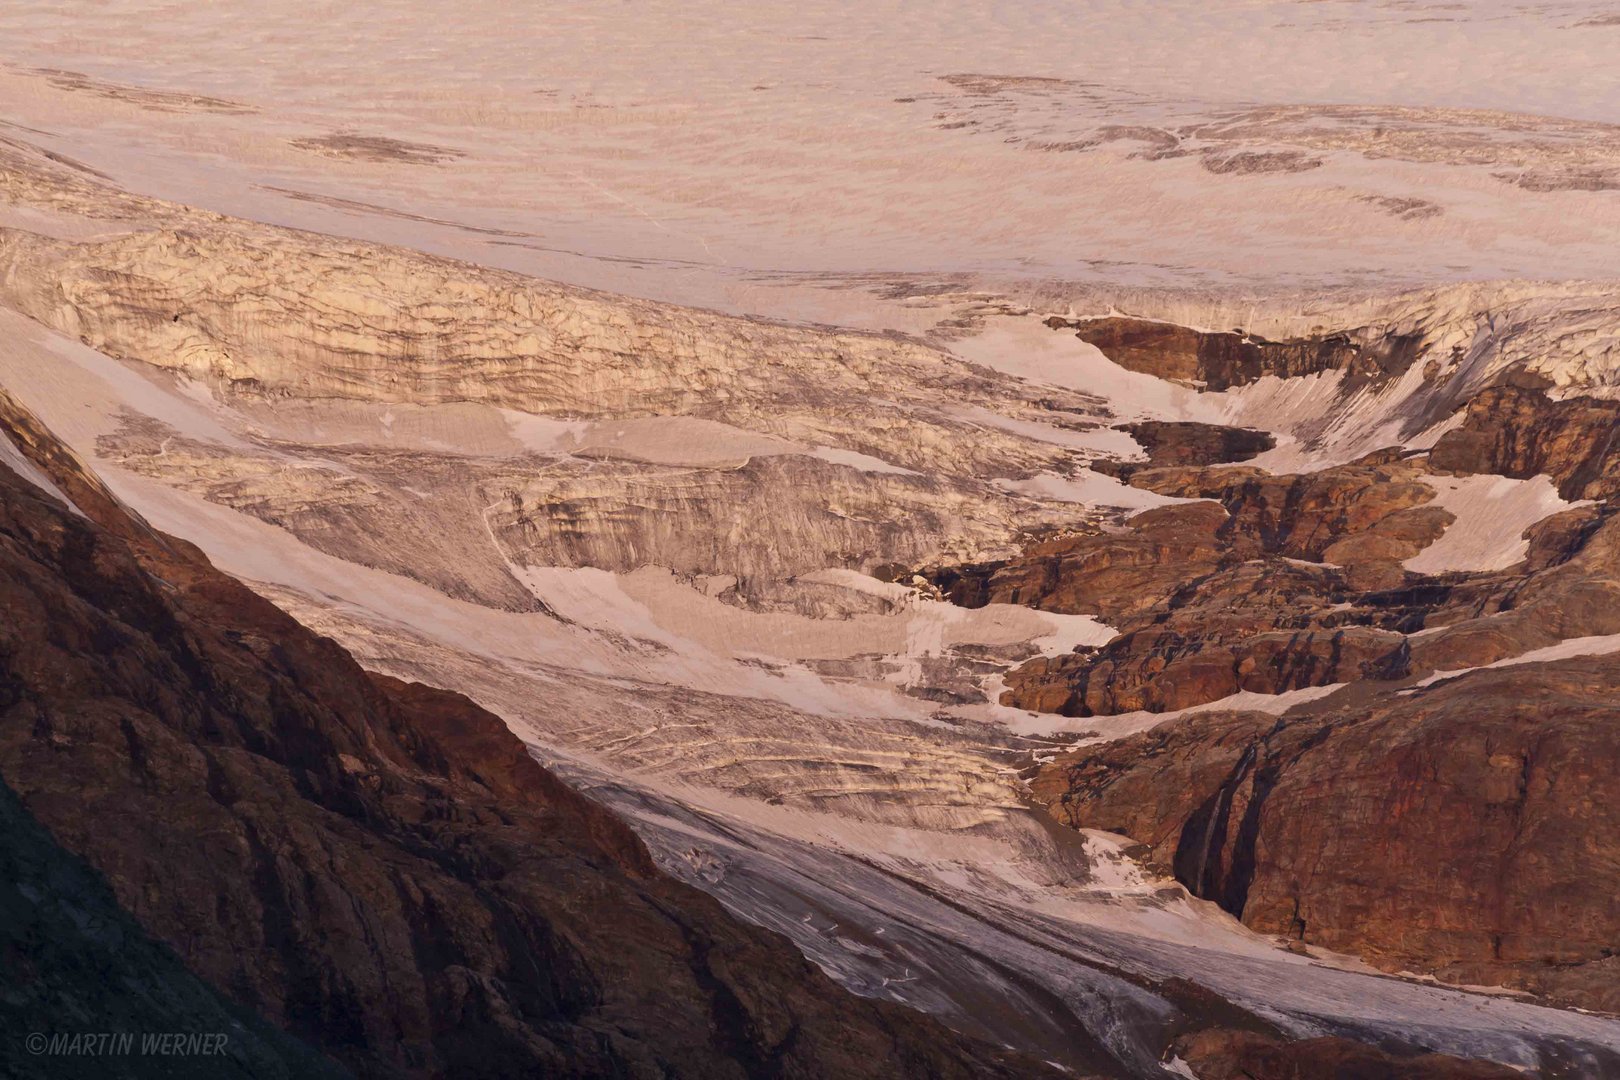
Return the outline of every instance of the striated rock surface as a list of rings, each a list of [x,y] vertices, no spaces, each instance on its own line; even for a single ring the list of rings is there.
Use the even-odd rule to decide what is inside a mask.
[[[59,845],[96,869],[123,907],[200,978],[364,1076],[626,1075],[631,1076],[858,1075],[879,1062],[886,1073],[920,1076],[1042,1075],[1046,1070],[970,1042],[903,1008],[849,997],[776,935],[735,922],[711,899],[662,875],[629,828],[542,769],[500,720],[457,695],[362,672],[347,654],[213,568],[189,545],[149,530],[12,408],[16,440],[93,521],[78,516],[7,468],[0,468],[0,583],[10,617],[0,632],[0,775]]]

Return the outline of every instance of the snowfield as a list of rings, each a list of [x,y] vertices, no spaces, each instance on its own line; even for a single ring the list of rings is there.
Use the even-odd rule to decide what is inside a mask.
[[[1057,0],[690,3],[646,0],[626,6],[457,3],[453,17],[420,0],[365,4],[230,0],[195,6],[148,0],[14,0],[0,42],[0,92],[10,124],[133,189],[243,216],[416,246],[572,281],[739,310],[845,322],[867,305],[859,296],[804,297],[797,286],[968,274],[1005,281],[1222,288],[1374,287],[1459,279],[1608,277],[1620,231],[1620,73],[1612,62],[1620,37],[1604,0],[1511,1]]]

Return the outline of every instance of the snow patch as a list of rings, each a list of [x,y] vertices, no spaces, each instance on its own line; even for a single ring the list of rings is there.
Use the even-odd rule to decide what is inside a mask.
[[[1161,1068],[1173,1075],[1193,1080],[1200,1080],[1189,1064],[1177,1054],[1168,1060],[1161,1063]]]
[[[996,485],[1005,490],[1035,498],[1087,505],[1134,510],[1143,510],[1201,500],[1172,497],[1128,485],[1107,474],[1086,470],[1066,478],[1049,472],[1016,481],[998,480]]]
[[[1429,574],[1457,571],[1488,571],[1506,569],[1525,558],[1530,543],[1522,534],[1539,521],[1580,504],[1563,501],[1550,478],[1543,474],[1527,480],[1477,474],[1464,477],[1429,476],[1422,481],[1438,492],[1433,504],[1451,512],[1457,518],[1437,541],[1402,564],[1409,570]]]
[[[1321,699],[1343,688],[1346,684],[1337,683],[1270,694],[1242,691],[1213,701],[1182,709],[1162,712],[1135,711],[1106,716],[1066,717],[1054,714],[1034,713],[1004,706],[995,706],[995,717],[1017,733],[1025,735],[1046,735],[1081,732],[1086,735],[1073,744],[1075,748],[1115,741],[1190,715],[1216,711],[1257,711],[1279,716],[1296,706]]]
[[[921,475],[917,471],[897,466],[873,456],[845,449],[827,446],[818,446],[811,451],[811,455],[821,460],[858,469],[870,473],[916,476]]]
[[[1414,683],[1410,689],[1422,688],[1476,671],[1547,662],[1586,656],[1605,655],[1620,652],[1620,634],[1574,638],[1478,667],[1437,671]]]

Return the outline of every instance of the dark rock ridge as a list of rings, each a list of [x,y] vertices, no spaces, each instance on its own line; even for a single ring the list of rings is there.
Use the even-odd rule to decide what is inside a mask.
[[[135,519],[24,414],[3,402],[16,441],[89,516],[81,517],[3,467],[0,482],[0,776],[63,852],[84,859],[137,924],[226,999],[317,1047],[360,1076],[838,1077],[872,1075],[959,1077],[1048,1075],[1047,1067],[971,1041],[908,1009],[849,996],[777,935],[730,918],[713,899],[662,875],[628,827],[541,768],[500,720],[457,695],[366,673],[343,651],[214,568],[193,548]],[[169,999],[191,992],[196,1024],[217,1023],[205,992],[152,962],[148,972]]]
[[[1193,892],[1215,901],[1256,930],[1359,955],[1388,970],[1425,970],[1454,981],[1513,985],[1596,1009],[1620,1010],[1620,850],[1620,799],[1612,798],[1620,768],[1620,657],[1604,656],[1475,672],[1406,694],[1360,695],[1282,718],[1257,713],[1211,712],[1061,758],[1032,780],[1037,798],[1064,824],[1121,833],[1139,840]]]
[[[1412,335],[1359,339],[1359,335],[1346,333],[1276,342],[1235,330],[1228,332],[1202,331],[1171,323],[1126,317],[1068,320],[1055,317],[1046,320],[1051,329],[1073,329],[1079,338],[1097,347],[1109,360],[1129,370],[1218,391],[1253,382],[1264,376],[1295,377],[1331,370],[1347,370],[1352,377],[1369,380],[1402,374],[1418,356],[1422,338]]]

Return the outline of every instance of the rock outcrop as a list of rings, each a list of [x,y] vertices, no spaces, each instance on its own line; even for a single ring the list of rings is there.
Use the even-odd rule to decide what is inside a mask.
[[[1433,467],[1465,473],[1491,473],[1520,478],[1548,474],[1557,482],[1561,494],[1568,499],[1606,499],[1620,493],[1620,454],[1614,445],[1616,428],[1620,423],[1620,402],[1587,397],[1552,400],[1539,388],[1508,384],[1487,389],[1468,401],[1461,425],[1441,436],[1430,455]]]
[[[1250,383],[1264,376],[1294,377],[1332,370],[1343,370],[1365,380],[1404,373],[1418,354],[1421,339],[1416,336],[1401,336],[1364,343],[1347,333],[1276,342],[1238,331],[1222,332],[1198,330],[1172,323],[1125,317],[1067,320],[1053,317],[1047,324],[1054,329],[1073,329],[1080,339],[1097,347],[1109,359],[1124,368],[1217,392]]]
[[[1133,485],[1192,502],[1141,512],[1120,530],[1041,541],[1008,563],[936,573],[933,579],[959,604],[1003,602],[1098,616],[1121,632],[1101,647],[1033,660],[1008,674],[1005,705],[1077,716],[1180,709],[1244,691],[1270,694],[1361,679],[1396,679],[1410,671],[1409,646],[1399,627],[1407,614],[1399,603],[1364,598],[1402,591],[1415,577],[1401,563],[1438,539],[1455,516],[1436,505],[1421,464],[1378,454],[1361,462],[1300,475],[1275,475],[1245,466],[1140,469],[1130,477]]]
[[[334,1062],[233,1003],[192,974],[170,948],[152,939],[118,903],[102,878],[84,862],[61,848],[21,805],[9,787],[0,782],[0,950],[8,980],[0,996],[0,1025],[8,1035],[0,1041],[0,1073],[14,1080],[91,1080],[137,1074],[134,1054],[46,1054],[26,1041],[29,1034],[40,1036],[45,1051],[88,1033],[131,1033],[131,1052],[138,1046],[132,1033],[193,1033],[210,1037],[207,1054],[168,1057],[149,1071],[187,1080],[335,1080],[350,1075]]]
[[[1119,426],[1119,430],[1127,431],[1146,451],[1149,465],[1155,467],[1205,465],[1242,462],[1276,446],[1276,438],[1269,433],[1251,428],[1240,428],[1188,421],[1141,421]],[[1126,462],[1104,461],[1096,463],[1098,470],[1124,477],[1142,466]]]
[[[1620,630],[1613,495],[1619,493],[1614,401],[1574,392],[1572,372],[1501,360],[1520,330],[1503,327],[1446,357],[1416,351],[1432,328],[1293,341],[1286,347],[1142,321],[1106,319],[1073,326],[1121,366],[1217,391],[1259,379],[1344,370],[1337,387],[1399,375],[1424,358],[1423,381],[1402,406],[1413,424],[1448,423],[1430,451],[1391,449],[1293,476],[1210,461],[1227,448],[1212,434],[1186,431],[1161,450],[1151,429],[1137,436],[1150,460],[1101,466],[1135,487],[1189,502],[1146,511],[1113,530],[1041,540],[1008,562],[957,569],[935,577],[959,603],[1009,602],[1099,616],[1120,631],[1108,644],[1030,660],[1007,675],[1003,704],[1079,717],[1182,710],[1245,692],[1271,695],[1313,687],[1332,692],[1282,712],[1204,711],[1113,742],[1085,746],[1035,772],[1033,793],[1065,825],[1120,833],[1146,845],[1147,858],[1256,929],[1297,944],[1356,954],[1388,970],[1429,972],[1449,981],[1515,986],[1563,1003],[1614,1011],[1620,887],[1612,788],[1620,713],[1611,704],[1620,667],[1605,642]],[[1201,1042],[1199,1075],[1315,1075],[1310,1069],[1360,1069],[1368,1075],[1406,1075],[1361,1048],[1278,1046],[1247,1038]],[[1487,554],[1477,536],[1495,524],[1460,492],[1507,507],[1509,489],[1481,477],[1540,483],[1577,507],[1550,499]],[[1481,544],[1472,561],[1424,555],[1441,540]],[[1431,1061],[1434,1076],[1474,1075]],[[1359,340],[1385,342],[1384,351],[1358,352]]]
[[[1033,780],[1037,798],[1067,825],[1118,832],[1139,840],[1192,891],[1219,903],[1256,930],[1364,957],[1390,970],[1424,970],[1458,982],[1510,984],[1598,1009],[1620,1009],[1614,943],[1620,936],[1620,856],[1606,839],[1620,834],[1620,804],[1606,796],[1620,772],[1620,660],[1595,657],[1485,670],[1405,694],[1359,695],[1290,714],[1206,713],[1059,759]]]

